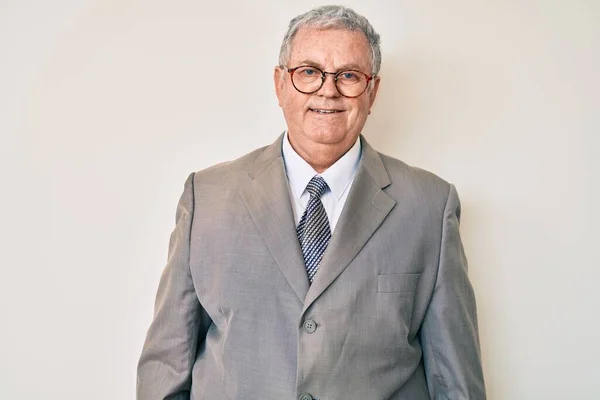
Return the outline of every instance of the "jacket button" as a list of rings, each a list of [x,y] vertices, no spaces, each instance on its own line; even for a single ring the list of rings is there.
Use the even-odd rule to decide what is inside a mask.
[[[307,393],[304,393],[299,396],[298,400],[314,400],[311,394]]]
[[[308,333],[312,333],[316,331],[317,325],[315,321],[313,320],[306,320],[305,322],[304,320],[303,327],[304,331]],[[305,399],[300,399],[303,400]]]

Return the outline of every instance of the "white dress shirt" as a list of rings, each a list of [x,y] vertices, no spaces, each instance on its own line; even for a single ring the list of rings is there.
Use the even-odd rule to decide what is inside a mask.
[[[282,151],[290,195],[296,226],[298,225],[311,195],[306,190],[306,186],[315,175],[320,175],[325,181],[330,189],[322,195],[321,200],[327,214],[332,234],[335,228],[351,187],[361,156],[361,149],[360,138],[358,138],[352,148],[331,166],[321,174],[317,173],[291,146],[286,132],[282,145]]]

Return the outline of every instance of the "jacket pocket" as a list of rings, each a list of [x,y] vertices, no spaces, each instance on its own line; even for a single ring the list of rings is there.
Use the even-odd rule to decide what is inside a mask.
[[[420,277],[420,273],[397,273],[395,274],[382,274],[378,275],[377,288],[378,292],[383,293],[410,292],[415,290],[417,286]]]

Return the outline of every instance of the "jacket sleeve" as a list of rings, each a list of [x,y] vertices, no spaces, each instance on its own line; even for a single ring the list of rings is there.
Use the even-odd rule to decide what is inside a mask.
[[[431,399],[439,400],[482,400],[486,398],[480,353],[475,299],[473,289],[467,274],[467,263],[459,233],[460,203],[455,187],[451,184],[444,211],[439,264],[433,294],[421,327],[421,339],[426,375]]]
[[[190,238],[194,208],[194,191],[193,184],[194,174],[190,174],[186,182],[184,191],[179,201],[176,214],[176,226],[170,237],[168,259],[160,280],[156,298],[154,316],[148,331],[138,365],[137,374],[137,400],[189,400],[191,384],[191,373],[197,350],[199,338],[203,339],[210,322],[196,295],[190,269]]]

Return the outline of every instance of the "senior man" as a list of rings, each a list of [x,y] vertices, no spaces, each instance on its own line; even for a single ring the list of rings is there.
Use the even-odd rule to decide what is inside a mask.
[[[360,136],[378,91],[381,57],[379,36],[365,18],[343,6],[322,6],[292,19],[282,44],[279,63],[274,72],[275,90],[287,124],[287,131],[272,144],[232,161],[190,175],[177,209],[177,224],[170,241],[168,261],[159,285],[153,320],[138,365],[137,399],[286,400],[485,399],[485,393],[478,339],[475,302],[459,233],[460,206],[455,187],[434,175],[377,152]]]

